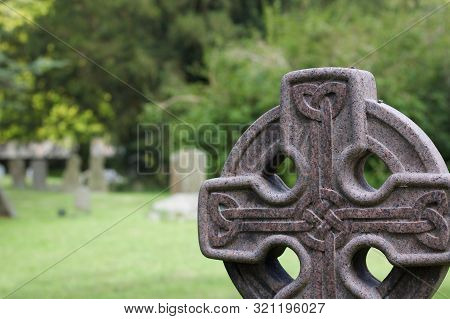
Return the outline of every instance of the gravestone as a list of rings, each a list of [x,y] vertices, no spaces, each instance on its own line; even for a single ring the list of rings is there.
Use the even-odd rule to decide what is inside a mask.
[[[24,188],[25,186],[25,161],[22,159],[10,159],[8,162],[8,168],[12,181],[14,187],[19,188]]]
[[[33,179],[33,170],[31,166],[30,166],[26,168],[25,173],[25,180],[28,181]]]
[[[1,188],[0,189],[0,216],[9,217],[13,217],[16,215],[15,212],[12,207],[8,201]]]
[[[177,193],[171,195],[156,202],[151,206],[149,216],[150,220],[161,220],[165,219],[170,220],[195,220],[197,216],[198,193]]]
[[[171,193],[189,193],[198,192],[202,183],[206,180],[206,155],[203,151],[196,149],[182,149],[170,156],[170,177]]]
[[[13,140],[6,143],[0,144],[0,159],[4,160],[8,160],[8,170],[13,182],[14,187],[24,188],[25,184],[25,178],[31,178],[33,187],[39,190],[46,189],[47,187],[46,181],[48,169],[47,164],[47,160],[54,160],[67,159],[73,150],[65,145],[57,144],[48,140],[46,141],[23,143]],[[25,160],[31,160],[31,166],[25,171]]]
[[[448,198],[450,185],[450,176],[444,161],[431,141],[420,128],[405,116],[377,99],[375,80],[369,72],[354,69],[322,68],[297,71],[286,74],[282,79],[280,105],[264,114],[246,131],[233,148],[219,178],[206,181],[200,190],[198,216],[200,246],[203,254],[210,258],[223,260],[229,276],[243,297],[250,298],[430,298],[446,275],[450,263]],[[364,178],[365,159],[376,154],[385,163],[392,173],[379,189],[371,188]],[[369,271],[366,265],[366,255],[371,246],[379,249],[394,266],[388,276],[380,282]],[[275,174],[280,157],[290,157],[295,164],[299,178],[291,189]],[[302,267],[297,278],[291,278],[279,263],[278,258],[288,246],[297,254]]]
[[[87,186],[81,185],[76,188],[74,195],[75,201],[75,208],[82,211],[86,212],[90,212],[91,208],[91,194],[90,190]]]
[[[5,176],[6,172],[5,168],[1,163],[0,165],[0,180]]]
[[[115,149],[111,145],[107,143],[101,138],[92,138],[90,145],[90,150],[89,171],[88,184],[91,190],[96,191],[108,191],[108,185],[105,174],[105,158],[113,156],[115,153]]]
[[[103,156],[91,156],[89,163],[89,188],[94,191],[107,191],[107,183],[105,178],[104,167],[104,160],[105,160]]]
[[[47,189],[47,178],[48,172],[47,161],[44,159],[34,159],[31,161],[32,177],[32,185],[34,189],[39,190],[43,190]]]
[[[80,171],[81,161],[80,157],[76,154],[74,154],[67,160],[66,165],[66,167],[63,174],[63,189],[66,191],[73,191],[77,189],[80,184]]]

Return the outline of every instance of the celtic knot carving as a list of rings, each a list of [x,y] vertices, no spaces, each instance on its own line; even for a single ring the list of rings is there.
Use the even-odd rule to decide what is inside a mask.
[[[327,114],[330,114],[331,118],[335,118],[343,108],[346,89],[346,85],[338,82],[327,82],[321,85],[308,84],[300,84],[293,87],[291,93],[292,98],[295,102],[295,105],[302,114],[311,119],[317,121],[322,121]]]
[[[418,199],[413,207],[379,208],[355,208],[349,207],[345,200],[335,191],[321,188],[320,192],[322,201],[314,207],[302,207],[298,206],[291,208],[241,208],[233,198],[225,194],[212,192],[209,204],[210,217],[216,227],[211,227],[209,235],[213,247],[225,246],[240,232],[294,232],[305,233],[302,241],[313,249],[324,251],[324,238],[331,230],[335,237],[335,246],[340,248],[345,242],[346,236],[351,233],[385,232],[403,234],[418,234],[417,239],[428,247],[439,250],[445,250],[449,237],[448,225],[444,217],[447,210],[447,199],[445,193],[441,191],[436,191],[427,193]],[[430,208],[436,204],[437,209]],[[307,198],[303,202],[310,203]],[[436,234],[431,234],[432,230]]]
[[[431,142],[414,123],[387,105],[376,102],[376,92],[373,76],[368,72],[352,69],[323,68],[292,72],[285,75],[282,81],[280,106],[268,112],[253,124],[234,147],[220,178],[205,181],[199,199],[199,233],[201,249],[207,257],[224,260],[229,274],[238,289],[244,297],[319,298],[382,298],[429,297],[443,278],[450,263],[448,198],[450,185],[450,175],[441,157]],[[292,158],[300,175],[292,189],[285,186],[272,169],[268,172],[261,168],[281,153]],[[370,247],[378,247],[394,265],[393,272],[380,283],[369,274],[365,264],[365,255]],[[385,162],[392,174],[379,189],[374,189],[366,183],[363,175],[365,159],[373,153]],[[302,265],[299,277],[291,279],[280,267],[275,259],[286,246],[297,252]],[[277,140],[266,139],[262,133],[273,124],[280,133]],[[260,159],[263,165],[249,165]],[[401,290],[406,285],[415,289]],[[263,151],[255,156],[254,149]]]

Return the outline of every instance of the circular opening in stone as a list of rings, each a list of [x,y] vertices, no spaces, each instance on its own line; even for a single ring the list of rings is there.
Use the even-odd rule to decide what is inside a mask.
[[[352,259],[352,267],[355,272],[359,278],[365,282],[368,286],[373,287],[379,287],[381,282],[388,276],[391,271],[393,267],[389,262],[384,254],[379,250],[370,246],[366,246],[355,253]]]
[[[366,257],[366,261],[367,267],[372,276],[381,282],[386,278],[393,269],[393,265],[389,262],[385,255],[378,249],[372,247],[369,250]]]
[[[392,173],[384,162],[375,154],[372,153],[366,157],[364,165],[364,178],[367,184],[374,189],[379,189],[384,183],[387,179]]]
[[[280,153],[275,156],[265,169],[264,174],[267,179],[277,186],[290,189],[295,186],[299,177],[297,169],[294,162],[291,157],[285,155]],[[278,186],[281,182],[283,183]]]
[[[300,261],[297,255],[292,249],[288,248],[286,248],[282,255],[278,257],[278,261],[282,267],[286,272],[288,274],[293,278],[297,278],[300,272],[301,266]]]

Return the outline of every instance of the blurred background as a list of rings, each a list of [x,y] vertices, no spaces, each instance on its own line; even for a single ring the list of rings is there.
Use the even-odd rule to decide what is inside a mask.
[[[1,261],[0,295],[15,298],[223,298],[238,297],[221,262],[208,260],[199,252],[195,219],[196,185],[206,178],[218,176],[231,148],[243,131],[262,114],[278,104],[280,78],[291,70],[326,66],[355,67],[372,72],[377,80],[378,97],[405,114],[421,127],[433,141],[448,165],[450,161],[449,60],[448,7],[438,0],[382,0],[366,1],[332,0],[247,1],[239,0],[132,0],[76,0],[0,0],[0,215],[13,216],[0,219],[0,257]],[[385,164],[373,157],[367,162],[366,179],[375,188],[380,186],[389,174]],[[186,163],[198,172],[188,186],[169,187],[178,177],[170,173],[177,164]],[[382,253],[374,250],[369,255],[369,267],[377,278],[384,279],[391,266]],[[294,277],[301,266],[292,253],[282,257],[283,264]],[[288,161],[280,174],[288,186],[295,181],[292,165]],[[446,280],[435,297],[450,298],[450,279]]]

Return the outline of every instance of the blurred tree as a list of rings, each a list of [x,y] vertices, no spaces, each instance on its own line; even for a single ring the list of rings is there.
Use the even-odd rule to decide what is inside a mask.
[[[207,80],[205,84],[191,85],[187,89],[173,88],[172,94],[185,95],[191,93],[198,99],[177,102],[169,108],[188,122],[199,126],[203,123],[250,123],[263,113],[278,103],[279,81],[284,73],[291,70],[325,66],[351,66],[362,57],[440,5],[440,1],[378,1],[357,3],[345,0],[330,1],[292,1],[288,10],[281,5],[281,0],[265,6],[263,12],[264,32],[254,33],[249,37],[238,39],[209,48],[205,57],[204,73]],[[448,105],[449,72],[448,63],[449,36],[446,32],[446,9],[443,9],[390,43],[385,47],[360,62],[357,67],[371,71],[376,78],[380,98],[403,112],[424,129],[436,144],[447,163],[450,159],[450,119]],[[382,166],[369,161],[367,178],[371,184],[378,185],[385,180],[387,172]],[[211,171],[216,175],[231,147],[231,142],[228,148],[221,148],[219,156],[215,156]],[[171,121],[167,116],[155,114],[147,109],[143,114],[144,119],[151,121]],[[183,140],[174,136],[183,145]]]
[[[9,4],[37,23],[48,32],[28,23],[2,5],[0,21],[0,126],[0,139],[23,138],[46,138],[61,139],[67,136],[86,144],[92,135],[109,134],[124,152],[119,167],[129,168],[142,159],[136,156],[137,122],[171,124],[170,130],[176,135],[178,121],[192,123],[191,138],[176,139],[175,147],[192,144],[213,151],[202,136],[206,124],[234,123],[248,125],[268,109],[278,104],[279,82],[282,75],[289,70],[325,66],[349,66],[439,5],[439,0],[381,0],[356,2],[348,0],[255,0],[194,0],[165,1],[159,0],[113,0],[107,1],[81,0],[71,3],[61,0],[32,1],[28,0],[9,0]],[[376,77],[381,98],[412,118],[431,136],[448,163],[450,156],[448,102],[449,71],[446,8],[438,12],[359,63],[357,67],[371,71]],[[228,124],[224,134],[215,132],[218,141],[211,172],[216,175],[238,134]],[[176,120],[152,102],[176,115]]]
[[[249,25],[261,24],[262,0],[244,6],[245,1],[235,1],[231,4],[227,1],[198,0],[194,1],[187,0],[175,1],[145,0],[133,1],[119,0],[103,1],[81,0],[69,5],[64,0],[54,0],[46,12],[35,16],[35,21],[48,32],[29,24],[21,29],[28,35],[15,59],[22,58],[30,62],[43,57],[65,62],[66,66],[36,75],[33,86],[33,94],[37,94],[34,100],[45,101],[50,104],[54,101],[50,97],[59,96],[57,100],[85,115],[65,119],[83,121],[80,125],[60,124],[56,130],[51,129],[55,120],[48,119],[44,121],[45,127],[39,129],[39,136],[59,137],[65,129],[74,128],[72,136],[79,136],[81,127],[89,128],[92,122],[96,128],[84,135],[101,131],[112,136],[116,143],[125,147],[124,157],[119,166],[130,166],[128,157],[136,152],[136,121],[144,103],[167,99],[173,92],[173,88],[183,86],[187,83],[206,83],[204,56],[207,48],[222,44],[247,31]],[[65,112],[59,102],[55,111],[48,108],[38,118],[51,117]],[[154,103],[150,103],[153,110],[158,110]],[[246,14],[246,9],[251,9],[252,14]]]
[[[165,1],[141,1],[112,0],[108,2],[81,0],[69,6],[66,1],[54,0],[54,3],[46,14],[36,18],[36,22],[52,32],[89,59],[89,61],[76,52],[41,30],[30,27],[26,49],[28,57],[49,56],[69,62],[67,67],[44,74],[38,78],[39,90],[51,90],[71,97],[81,109],[89,109],[93,111],[94,116],[100,119],[121,143],[135,139],[136,116],[140,113],[143,102],[148,102],[148,97],[159,99],[167,97],[164,87],[166,83],[183,82],[203,82],[207,80],[203,75],[205,49],[218,43],[222,43],[236,35],[227,11],[238,14],[239,10],[233,5],[229,6],[226,1],[197,0]],[[249,15],[241,20],[254,20],[253,16]],[[99,107],[106,102],[110,103],[111,107]],[[262,1],[257,1],[260,8]]]
[[[30,55],[26,49],[30,39],[30,30],[26,20],[32,21],[37,16],[46,15],[53,1],[44,1],[37,3],[32,0],[8,1],[7,6],[13,5],[26,18],[22,18],[9,8],[3,5],[0,6],[2,14],[0,21],[0,36],[3,41],[0,47],[0,81],[1,85],[0,94],[0,143],[11,140],[27,141],[31,140],[48,139],[76,143],[88,140],[90,136],[103,132],[103,125],[93,116],[93,112],[88,109],[82,111],[70,96],[64,95],[64,92],[57,92],[42,87],[38,81],[50,72],[62,69],[68,66],[67,61],[54,59],[50,54],[36,55]]]
[[[356,65],[353,64],[362,57],[414,23],[437,7],[442,5],[441,1],[434,0],[422,1],[387,1],[381,0],[356,3],[346,0],[317,3],[302,11],[292,10],[288,12],[282,12],[277,5],[266,7],[265,16],[267,33],[266,40],[273,47],[281,48],[292,69],[299,69],[324,66],[353,66],[373,72],[377,80],[379,97],[405,114],[418,124],[434,141],[447,163],[450,162],[450,141],[449,88],[450,74],[448,49],[450,45],[450,37],[447,31],[448,21],[448,5],[411,29]]]

